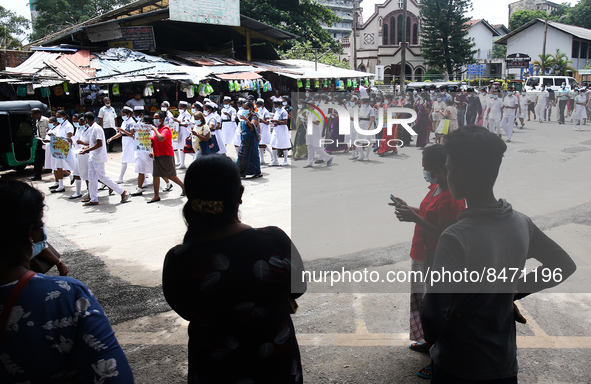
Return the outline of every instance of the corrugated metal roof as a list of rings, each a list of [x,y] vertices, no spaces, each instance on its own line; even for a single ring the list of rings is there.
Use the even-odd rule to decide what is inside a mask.
[[[241,72],[237,73],[217,74],[216,75],[217,77],[223,80],[253,80],[262,78],[263,77],[257,74],[258,73],[248,72]]]
[[[247,66],[216,66],[206,67],[211,70],[212,73],[217,74],[229,73],[242,72],[256,72],[258,68],[249,65]]]
[[[33,55],[28,58],[25,62],[16,67],[12,68],[7,67],[6,70],[7,72],[24,74],[33,74],[37,72],[46,66],[44,61],[49,59],[50,60],[58,58],[60,55],[60,53],[46,52],[36,51]]]
[[[133,61],[129,62],[110,60],[103,60],[99,59],[97,60],[92,60],[92,63],[98,62],[96,77],[113,76],[127,73],[131,76],[136,75],[140,75],[173,72],[178,72],[177,66],[166,62],[147,62]]]
[[[80,50],[75,53],[76,54],[71,54],[63,55],[66,57],[75,64],[79,67],[89,67],[90,65],[90,51],[88,50]]]
[[[87,74],[83,71],[74,63],[66,57],[61,57],[55,60],[49,59],[44,61],[47,65],[61,73],[69,82],[73,84],[80,83],[87,83]]]

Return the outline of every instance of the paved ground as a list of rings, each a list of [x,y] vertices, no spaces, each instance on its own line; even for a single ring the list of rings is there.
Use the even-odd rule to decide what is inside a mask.
[[[181,209],[184,202],[179,196],[180,190],[176,185],[159,204],[145,204],[152,194],[133,199],[130,204],[118,205],[118,196],[107,197],[102,191],[99,206],[87,208],[67,199],[68,194],[47,194],[46,222],[49,228],[49,239],[63,254],[73,276],[84,282],[92,289],[107,312],[131,363],[138,383],[182,383],[187,372],[186,323],[170,310],[163,298],[160,286],[161,265],[166,251],[181,241],[184,231]],[[572,127],[530,122],[524,130],[517,130],[506,154],[496,188],[496,196],[506,198],[520,211],[531,216],[535,223],[569,252],[578,265],[578,271],[559,293],[536,294],[519,302],[529,324],[518,326],[520,381],[526,383],[591,383],[588,367],[591,360],[591,296],[590,292],[591,206],[589,167],[591,163],[591,125],[582,132],[574,132]],[[416,205],[426,193],[426,184],[422,177],[421,152],[413,147],[402,149],[399,155],[377,158],[366,164],[349,161],[346,154],[335,155],[334,166],[304,169],[301,160],[286,168],[263,168],[264,178],[244,181],[246,190],[241,209],[243,221],[254,226],[278,225],[292,236],[309,270],[321,270],[339,266],[352,271],[366,268],[379,271],[408,270],[412,225],[399,223],[387,203],[390,192]],[[408,350],[408,287],[400,285],[387,290],[370,286],[353,289],[316,286],[299,300],[300,309],[294,317],[302,354],[306,383],[420,383],[415,370],[428,362],[427,357]],[[118,153],[114,153],[106,168],[114,179],[119,173]],[[125,188],[134,189],[132,170],[127,173]],[[44,175],[45,181],[34,184],[46,192],[51,177]],[[23,178],[33,171],[28,170],[20,175],[10,173],[2,176]]]

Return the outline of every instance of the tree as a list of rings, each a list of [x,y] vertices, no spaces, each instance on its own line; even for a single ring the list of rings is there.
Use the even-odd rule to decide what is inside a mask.
[[[552,60],[551,62],[552,55],[550,54],[546,54],[544,58],[542,54],[539,54],[538,57],[539,59],[534,61],[532,64],[534,68],[538,70],[542,68],[542,63],[544,64],[543,66],[545,70],[545,71],[551,69],[552,67]]]
[[[282,54],[282,59],[293,59],[306,60],[314,62],[315,60],[315,49],[310,41],[303,43],[297,42],[294,46]],[[339,51],[334,51],[328,43],[323,43],[321,48],[316,49],[316,55],[319,56],[318,63],[349,69],[350,67],[349,63],[340,61],[338,55]]]
[[[21,40],[30,28],[30,23],[26,18],[4,8],[5,7],[0,6],[0,48],[5,49],[13,49],[21,47]],[[18,36],[23,36],[20,40]]]
[[[510,18],[509,23],[509,30],[513,31],[526,24],[532,20],[537,18],[544,19],[549,17],[546,11],[540,10],[520,10],[513,13]]]
[[[568,56],[560,51],[560,49],[557,49],[555,54],[549,59],[551,67],[552,67],[557,75],[565,76],[567,71],[575,71],[575,69],[568,64],[572,64],[572,61],[568,60]]]
[[[334,14],[334,12],[325,6],[313,0],[302,0],[286,7],[286,0],[241,0],[241,13],[246,16],[294,34],[299,37],[294,41],[285,41],[280,49],[286,51],[290,49],[298,42],[302,44],[310,42],[314,48],[319,48],[326,44],[335,49],[340,49],[340,45],[327,31],[322,28],[322,25],[331,25],[342,20]]]
[[[32,31],[31,40],[33,41],[71,26],[91,19],[122,5],[129,3],[132,0],[37,0],[35,4],[36,9],[39,13]]]
[[[507,46],[505,45],[497,44],[493,44],[493,49],[492,58],[495,59],[505,59],[507,55]]]
[[[471,19],[465,15],[473,9],[470,0],[422,0],[420,4],[420,17],[422,21],[421,40],[423,47],[422,54],[428,66],[445,71],[450,75],[461,70],[462,66],[476,62],[473,58],[476,52],[473,48],[475,44],[467,37],[468,31],[464,25]]]
[[[581,27],[591,29],[591,18],[588,16],[591,15],[591,0],[580,0],[575,6],[568,9],[568,16],[567,20],[569,24],[575,25]]]

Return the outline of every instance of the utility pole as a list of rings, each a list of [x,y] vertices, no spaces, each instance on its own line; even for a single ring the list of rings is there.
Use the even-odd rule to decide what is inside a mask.
[[[405,90],[405,79],[406,57],[406,42],[408,37],[407,34],[407,0],[403,0],[402,27],[403,33],[402,31],[401,52],[401,67],[400,86],[400,90],[403,94]]]
[[[546,49],[547,27],[548,27],[548,20],[546,17],[545,22],[545,27],[544,32],[543,45],[541,65],[541,75],[544,76],[545,74],[545,63],[546,57],[545,59]]]
[[[356,41],[357,41],[356,37],[357,31],[357,21],[358,17],[357,14],[357,10],[358,0],[354,0],[353,2],[354,8],[353,17],[354,15],[353,26],[353,34],[352,32],[353,40],[353,62],[354,66],[353,70],[357,71],[357,46]]]

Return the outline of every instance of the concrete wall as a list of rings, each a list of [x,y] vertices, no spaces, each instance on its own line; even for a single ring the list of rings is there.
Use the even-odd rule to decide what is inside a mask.
[[[477,59],[492,59],[493,35],[492,31],[488,28],[482,23],[478,23],[470,28],[468,31],[468,37],[472,38],[476,46],[472,49],[477,50],[477,52],[474,57]]]

